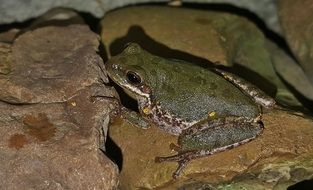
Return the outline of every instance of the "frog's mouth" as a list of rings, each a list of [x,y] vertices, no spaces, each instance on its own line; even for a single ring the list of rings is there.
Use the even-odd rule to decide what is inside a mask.
[[[138,101],[138,94],[137,94],[130,90],[124,87],[125,88],[122,88],[125,93],[132,98]]]

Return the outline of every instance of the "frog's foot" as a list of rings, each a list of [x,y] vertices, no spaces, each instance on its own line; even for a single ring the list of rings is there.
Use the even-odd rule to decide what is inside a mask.
[[[151,124],[138,113],[134,111],[132,111],[126,108],[122,107],[121,112],[121,117],[126,120],[125,121],[134,126],[144,129],[148,129],[150,125]]]
[[[167,161],[168,162],[172,161],[174,162],[178,162],[178,166],[176,170],[174,171],[172,175],[173,179],[176,179],[181,173],[191,159],[192,158],[188,158],[190,154],[192,152],[189,152],[189,154],[179,154],[171,156],[165,157],[157,157],[155,158],[155,162],[159,163]]]
[[[175,179],[179,176],[184,169],[191,160],[195,159],[209,156],[217,153],[222,152],[226,150],[231,149],[246,143],[254,139],[256,137],[251,137],[251,138],[243,140],[244,141],[239,142],[229,145],[211,150],[204,150],[194,151],[182,152],[172,156],[164,157],[157,157],[155,158],[155,162],[159,163],[164,162],[178,162],[178,166],[176,170],[173,173],[172,177]],[[176,145],[175,146],[176,151],[178,147],[177,145]]]

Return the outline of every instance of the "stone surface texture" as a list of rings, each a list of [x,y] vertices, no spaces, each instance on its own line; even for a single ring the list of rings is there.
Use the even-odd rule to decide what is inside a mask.
[[[301,72],[306,74],[307,79],[309,80],[312,87],[313,81],[313,23],[312,19],[313,15],[313,1],[311,0],[296,1],[286,0],[279,0],[279,16],[281,23],[284,35],[301,68],[297,69],[297,73]],[[296,88],[299,84],[295,79],[289,82]],[[306,93],[306,97],[313,100],[313,96],[312,91],[310,93]],[[297,65],[293,66],[297,67]]]
[[[53,8],[62,7],[67,8],[74,9],[78,11],[85,12],[89,13],[96,17],[100,18],[107,12],[114,9],[124,6],[143,3],[164,2],[170,2],[166,0],[92,0],[88,1],[82,0],[59,0],[51,1],[31,0],[27,1],[13,0],[0,0],[0,24],[10,23],[15,22],[21,22],[31,18],[37,17],[42,14]],[[246,0],[235,0],[237,1],[229,0],[183,0],[183,2],[206,3],[220,3],[231,4],[248,10],[253,12],[265,21],[269,27],[276,31],[280,31],[278,23],[277,25],[276,5],[275,1],[269,0],[256,1]]]
[[[109,101],[102,98],[91,98],[95,96],[113,96],[113,91],[102,83],[108,81],[103,71],[103,61],[97,53],[99,37],[84,25],[74,25],[66,27],[46,27],[27,32],[19,36],[12,45],[0,44],[0,71],[0,170],[0,189],[116,189],[118,173],[117,168],[110,159],[108,159],[100,149],[105,140],[110,111],[113,107]]]
[[[293,59],[289,56],[283,51],[275,45],[271,43],[269,46],[269,48],[274,56],[272,56],[272,62],[274,66],[277,73],[290,85],[298,92],[302,95],[308,99],[312,101],[313,99],[313,84],[308,77],[299,64]],[[290,98],[291,102],[288,102],[289,105],[297,105],[297,104],[294,100],[296,99],[294,98]],[[290,97],[290,93],[285,91],[281,91],[280,94],[285,94]]]
[[[118,144],[123,155],[123,167],[120,177],[120,183],[121,189],[133,189],[139,187],[149,189],[197,189],[194,187],[211,187],[225,189],[284,189],[300,181],[313,178],[313,123],[311,118],[306,118],[300,115],[294,113],[278,110],[273,110],[263,115],[263,120],[265,129],[262,135],[256,139],[246,144],[233,149],[204,158],[191,161],[183,172],[182,176],[175,180],[171,178],[172,173],[176,168],[178,164],[169,162],[163,163],[155,163],[155,156],[163,156],[174,155],[175,151],[170,151],[170,143],[176,143],[177,138],[165,133],[154,126],[146,130],[132,126],[121,120],[113,125],[110,129],[110,136],[115,143]]]

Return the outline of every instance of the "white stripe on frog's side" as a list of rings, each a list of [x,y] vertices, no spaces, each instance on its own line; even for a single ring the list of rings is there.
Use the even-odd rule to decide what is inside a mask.
[[[270,108],[274,107],[276,103],[274,99],[273,99],[258,88],[252,84],[239,77],[236,76],[231,73],[226,72],[219,69],[215,69],[215,71],[219,73],[221,75],[227,80],[229,81],[240,89],[242,90],[248,95],[257,103],[261,105],[266,108]]]

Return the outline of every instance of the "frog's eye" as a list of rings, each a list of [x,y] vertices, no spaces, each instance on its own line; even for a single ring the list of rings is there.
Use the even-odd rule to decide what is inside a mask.
[[[132,71],[127,71],[126,75],[128,82],[134,85],[138,85],[141,84],[142,80],[140,76],[136,73]]]

